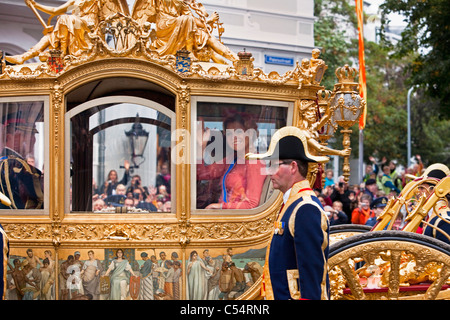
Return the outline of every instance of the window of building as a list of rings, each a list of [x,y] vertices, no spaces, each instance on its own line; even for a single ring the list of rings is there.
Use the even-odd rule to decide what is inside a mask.
[[[215,98],[201,100],[194,99],[196,113],[195,120],[195,138],[196,143],[194,172],[196,179],[195,184],[196,196],[192,201],[197,209],[224,210],[252,210],[265,204],[274,192],[266,172],[266,162],[245,160],[245,153],[261,153],[267,151],[271,137],[276,130],[291,123],[288,110],[293,104],[280,102],[239,99],[225,99],[221,101]]]

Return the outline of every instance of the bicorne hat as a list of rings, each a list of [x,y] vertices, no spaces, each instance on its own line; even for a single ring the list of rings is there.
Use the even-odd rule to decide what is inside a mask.
[[[246,158],[251,160],[254,159],[266,160],[285,159],[302,160],[306,162],[324,163],[330,160],[325,156],[316,156],[311,154],[308,149],[307,139],[302,130],[293,126],[287,126],[277,130],[272,137],[267,153],[257,154],[250,153],[246,155]]]
[[[440,163],[437,163],[430,165],[425,171],[423,175],[425,177],[433,178],[441,180],[450,174],[450,172],[449,168],[445,165]]]
[[[382,208],[386,207],[388,200],[388,198],[386,197],[379,197],[372,201],[371,205],[369,206],[373,209],[374,208]]]
[[[409,174],[404,175],[408,178],[413,179],[417,181],[423,179],[433,178],[437,180],[440,180],[444,178],[449,175],[450,175],[450,169],[445,165],[440,163],[436,163],[427,167],[426,169],[420,177],[416,177],[416,176]]]

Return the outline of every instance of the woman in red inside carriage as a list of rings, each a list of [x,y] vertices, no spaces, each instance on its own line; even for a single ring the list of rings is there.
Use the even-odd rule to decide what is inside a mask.
[[[248,160],[245,159],[245,154],[251,151],[254,142],[257,136],[257,124],[247,115],[237,113],[225,119],[223,123],[226,145],[226,155],[221,159],[206,166],[203,158],[197,166],[197,180],[210,180],[219,179],[222,189],[221,195],[218,202],[208,204],[205,209],[249,209],[257,207],[259,205],[264,182],[266,178],[265,169],[265,165],[262,161]],[[206,144],[211,138],[211,132],[209,128],[202,132],[198,139],[202,145],[202,150],[205,150]],[[215,139],[216,147],[220,144]]]

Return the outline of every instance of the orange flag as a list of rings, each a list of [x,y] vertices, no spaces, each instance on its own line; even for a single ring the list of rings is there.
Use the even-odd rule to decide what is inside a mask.
[[[358,24],[359,44],[359,81],[360,93],[361,97],[367,101],[366,77],[365,70],[365,64],[364,45],[363,22],[363,0],[355,0],[356,4],[356,12]],[[359,128],[360,130],[364,129],[366,122],[367,109],[367,105],[362,111],[359,121]]]

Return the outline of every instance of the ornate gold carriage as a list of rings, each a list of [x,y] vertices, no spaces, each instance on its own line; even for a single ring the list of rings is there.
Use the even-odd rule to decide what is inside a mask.
[[[365,104],[358,97],[355,69],[346,66],[336,71],[339,82],[332,93],[319,84],[327,67],[314,50],[311,58],[296,64],[294,69],[282,75],[255,68],[251,54],[244,51],[235,55],[217,40],[200,4],[193,2],[183,10],[189,10],[198,30],[188,36],[166,40],[158,25],[160,11],[145,7],[145,1],[138,1],[131,15],[120,1],[69,1],[75,8],[72,15],[61,15],[53,28],[46,26],[43,40],[24,55],[2,59],[0,78],[0,103],[2,107],[2,149],[7,147],[8,125],[24,134],[23,141],[15,151],[21,155],[18,167],[12,174],[29,173],[33,178],[33,199],[15,198],[10,177],[2,175],[2,191],[12,202],[0,211],[0,221],[10,241],[6,299],[223,299],[221,292],[229,299],[260,299],[261,271],[275,216],[281,204],[281,195],[271,187],[269,178],[262,181],[259,196],[250,208],[211,209],[208,205],[219,201],[221,180],[200,179],[197,170],[203,151],[197,144],[207,128],[216,144],[207,155],[214,161],[223,150],[224,119],[237,114],[247,119],[254,131],[254,147],[263,150],[275,130],[290,124],[303,129],[315,153],[345,156],[344,171],[348,178],[349,129],[356,120]],[[108,194],[109,172],[128,179],[121,184],[141,184],[148,197],[161,194],[165,200],[152,199],[153,206],[128,206],[114,194]],[[124,258],[128,263],[124,270],[141,277],[140,292],[134,287],[125,292],[115,288],[113,261]],[[234,289],[237,279],[219,273],[222,262],[233,263],[241,272],[245,285]],[[344,129],[344,150],[338,151],[325,146],[339,125]],[[312,185],[321,174],[320,167],[310,167],[308,178]],[[16,274],[28,272],[35,286],[21,284]],[[202,264],[208,277],[200,277],[190,271]],[[426,257],[440,256],[425,243]],[[165,191],[156,190],[156,182],[161,174]],[[153,283],[152,292],[145,292],[145,280]],[[228,290],[221,291],[220,281],[229,281]],[[145,271],[147,260],[155,264],[151,272]],[[77,32],[69,34],[63,32],[70,24]],[[39,57],[40,62],[24,63],[30,57]],[[187,17],[176,21],[183,27]],[[40,275],[33,275],[32,268],[40,270]],[[27,1],[35,10],[36,2]],[[353,246],[347,239],[341,243]],[[95,202],[102,197],[103,204]],[[131,198],[137,197],[132,189]],[[450,263],[441,259],[446,267]]]

